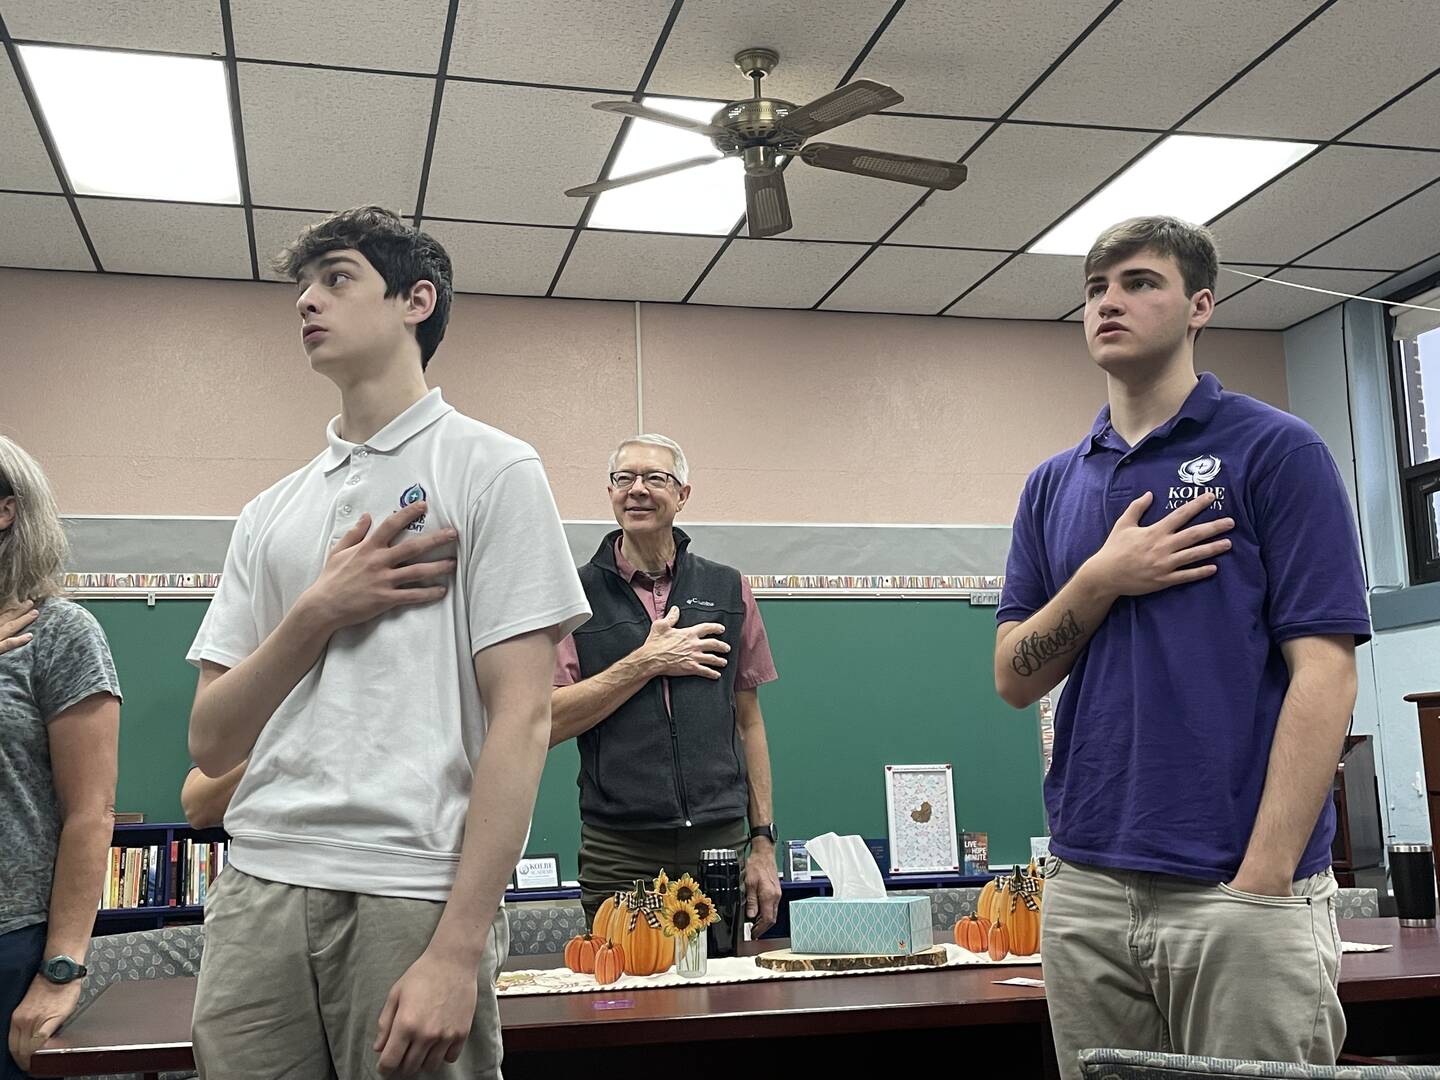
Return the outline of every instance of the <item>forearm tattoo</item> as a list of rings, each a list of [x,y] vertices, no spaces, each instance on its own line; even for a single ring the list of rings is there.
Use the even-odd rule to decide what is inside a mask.
[[[1051,661],[1072,652],[1077,646],[1085,631],[1072,610],[1066,612],[1057,626],[1048,633],[1035,632],[1024,638],[1016,646],[1012,666],[1018,675],[1026,677],[1034,674]]]

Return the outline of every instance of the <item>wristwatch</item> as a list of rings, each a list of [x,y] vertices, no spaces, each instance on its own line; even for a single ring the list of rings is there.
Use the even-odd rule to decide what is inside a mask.
[[[767,839],[773,844],[777,842],[777,835],[775,827],[773,823],[754,826],[750,829],[749,836],[751,840],[762,837]]]
[[[67,984],[86,975],[88,971],[87,967],[66,955],[58,955],[46,961],[42,968],[42,973],[47,980],[55,984]]]

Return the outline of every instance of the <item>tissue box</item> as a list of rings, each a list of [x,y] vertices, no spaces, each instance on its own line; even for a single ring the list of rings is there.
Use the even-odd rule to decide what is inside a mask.
[[[860,899],[826,898],[809,898],[793,901],[788,905],[790,924],[790,946],[793,952],[804,954],[853,954],[908,955],[929,949],[934,945],[930,897],[906,895]]]

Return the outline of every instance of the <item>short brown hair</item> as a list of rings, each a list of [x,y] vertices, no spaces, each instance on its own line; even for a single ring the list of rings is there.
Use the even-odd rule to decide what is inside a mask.
[[[312,260],[335,250],[352,249],[360,252],[386,282],[385,298],[406,294],[421,280],[431,281],[436,291],[435,307],[429,317],[415,328],[424,370],[445,334],[453,295],[451,260],[442,245],[433,237],[407,224],[396,213],[372,204],[339,212],[304,228],[298,237],[272,260],[273,271],[296,281],[302,268]]]
[[[1085,259],[1084,272],[1087,279],[1094,272],[1129,258],[1143,250],[1152,250],[1175,259],[1180,268],[1187,294],[1193,296],[1204,288],[1214,291],[1218,272],[1218,255],[1214,237],[1208,228],[1166,216],[1132,218],[1109,227],[1095,241]]]

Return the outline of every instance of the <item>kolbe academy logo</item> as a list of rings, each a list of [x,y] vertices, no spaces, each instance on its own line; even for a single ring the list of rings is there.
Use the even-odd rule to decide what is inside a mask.
[[[418,483],[412,485],[403,492],[400,498],[400,509],[403,510],[415,503],[425,500],[426,496],[425,489]],[[407,526],[407,531],[423,531],[427,514],[422,516]]]
[[[1216,497],[1212,508],[1217,512],[1223,512],[1227,489],[1223,486],[1215,486],[1211,484],[1221,471],[1221,459],[1212,454],[1203,454],[1180,464],[1177,471],[1183,484],[1169,486],[1167,508],[1173,510],[1196,498],[1208,493]]]

